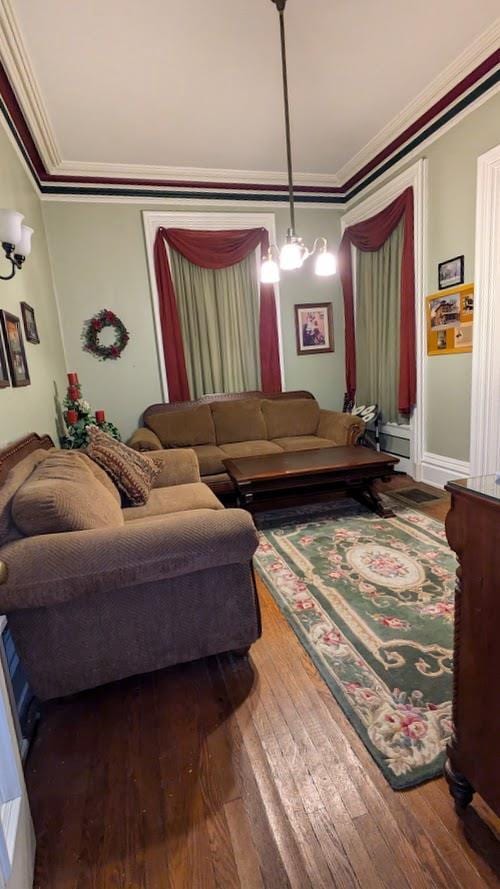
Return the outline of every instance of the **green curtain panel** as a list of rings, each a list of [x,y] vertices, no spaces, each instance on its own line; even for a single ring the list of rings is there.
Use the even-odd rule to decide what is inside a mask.
[[[383,420],[387,422],[401,422],[398,405],[400,338],[400,312],[401,268],[403,244],[403,222],[401,222],[378,251],[370,252],[356,250],[356,359],[357,379],[356,400],[358,404],[377,403],[381,410]]]
[[[172,248],[169,253],[183,340],[187,372],[191,397],[196,398],[208,393],[242,391],[260,389],[260,375],[258,322],[259,318],[257,269],[255,253],[239,263],[223,269],[211,270],[192,264]]]

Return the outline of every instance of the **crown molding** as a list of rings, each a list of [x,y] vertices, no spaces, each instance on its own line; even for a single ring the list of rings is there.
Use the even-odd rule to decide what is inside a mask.
[[[376,156],[438,101],[460,81],[469,74],[485,59],[498,49],[500,42],[500,16],[492,25],[477,38],[420,93],[358,152],[338,170],[336,175],[339,182],[343,184],[347,183]]]
[[[163,181],[225,183],[260,184],[265,183],[269,185],[287,185],[287,176],[286,172],[225,169],[215,168],[182,167],[127,164],[122,164],[60,160],[57,164],[50,167],[48,171],[53,177],[68,176],[75,178],[122,179]],[[294,173],[294,184],[312,187],[328,188],[339,186],[338,178],[334,174],[306,173]]]
[[[30,130],[46,168],[58,165],[62,160],[55,135],[37,82],[35,77],[18,23],[10,0],[0,0],[0,55],[6,68],[11,85],[22,108]]]
[[[31,172],[43,200],[50,200],[57,189],[59,199],[78,200],[78,195],[85,189],[90,199],[100,199],[114,191],[119,200],[127,200],[136,191],[139,200],[190,200],[212,201],[245,199],[245,204],[276,206],[276,201],[284,200],[287,189],[287,173],[277,171],[233,170],[129,164],[119,164],[63,160],[10,0],[0,0],[0,52],[6,72],[1,83],[2,97],[10,91],[10,99],[7,103],[7,121],[20,153]],[[319,206],[350,204],[371,184],[375,176],[384,180],[414,155],[491,95],[491,91],[478,96],[473,89],[479,82],[487,89],[492,70],[498,72],[492,82],[498,84],[500,60],[500,17],[487,29],[418,96],[336,173],[294,173],[296,200]],[[458,97],[468,95],[471,103],[448,123],[444,121],[426,137],[427,122],[437,120],[445,107],[451,107]],[[408,142],[414,133],[421,134],[419,148],[412,148],[402,157],[398,147]]]

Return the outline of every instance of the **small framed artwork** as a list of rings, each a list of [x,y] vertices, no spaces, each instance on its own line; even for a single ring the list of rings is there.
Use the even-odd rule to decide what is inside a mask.
[[[22,335],[21,327],[19,318],[3,310],[0,313],[4,334],[6,351],[12,384],[13,387],[18,387],[30,385],[30,379]]]
[[[38,344],[40,343],[36,322],[34,309],[25,302],[20,302],[26,340],[31,343]]]
[[[464,280],[464,254],[438,264],[438,286],[440,290],[454,286],[463,284]]]
[[[466,284],[433,294],[427,298],[427,354],[431,356],[446,354],[458,354],[472,351],[472,332],[474,305],[474,289],[473,284]]]
[[[10,381],[8,371],[6,356],[1,333],[0,334],[0,388],[10,387]]]
[[[297,352],[298,355],[316,354],[334,351],[332,303],[309,304],[295,304],[295,317]]]

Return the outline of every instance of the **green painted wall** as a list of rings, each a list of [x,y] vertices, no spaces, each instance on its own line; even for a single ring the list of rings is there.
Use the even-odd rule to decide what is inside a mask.
[[[54,394],[54,380],[62,390],[64,384],[65,368],[63,350],[40,202],[24,168],[4,129],[0,126],[0,207],[15,209],[23,213],[27,224],[34,228],[32,252],[21,271],[11,281],[0,281],[0,307],[21,318],[20,301],[27,301],[35,310],[41,344],[24,343],[32,385],[25,387],[0,389],[0,445],[18,438],[30,432],[47,433],[56,438]],[[7,274],[11,268],[3,258],[2,250],[0,262],[0,274]]]
[[[103,407],[127,437],[132,432],[145,405],[162,399],[141,213],[144,208],[158,210],[162,205],[111,203],[46,202],[43,207],[62,319],[64,341],[70,368],[79,371],[85,393],[95,408]],[[474,278],[476,164],[478,156],[500,142],[500,95],[495,95],[420,153],[428,162],[428,227],[426,293],[437,290],[437,262],[464,253],[466,282]],[[286,389],[309,388],[325,407],[340,409],[344,390],[344,345],[343,312],[338,278],[323,281],[315,277],[310,262],[300,271],[283,276],[280,291]],[[427,383],[425,397],[426,450],[447,457],[469,460],[471,355],[426,357]],[[82,352],[80,337],[83,321],[105,305],[121,316],[132,334],[130,344],[119,361],[102,363]],[[293,303],[323,301],[333,301],[335,353],[316,356],[296,356]],[[298,208],[298,229],[308,243],[323,233],[335,247],[339,243],[341,210]],[[274,209],[279,241],[284,237],[289,220],[286,208]],[[185,211],[186,207],[169,205],[164,209]],[[191,210],[206,212],[206,207],[192,206]]]
[[[477,158],[500,142],[500,94],[497,93],[411,160],[411,164],[421,157],[427,158],[428,184],[428,212],[426,282],[426,293],[430,294],[438,290],[438,262],[464,253],[465,259],[465,282],[474,281],[475,215]],[[459,355],[426,357],[425,426],[425,448],[428,452],[465,461],[469,461],[470,432],[471,354]]]
[[[44,212],[61,314],[68,367],[79,372],[85,395],[96,408],[103,408],[118,425],[124,436],[129,436],[137,425],[140,414],[146,406],[162,399],[141,210],[146,209],[160,210],[161,206],[115,203],[46,202]],[[338,279],[319,279],[314,275],[312,263],[308,262],[301,271],[284,275],[280,286],[281,314],[286,389],[300,388],[312,391],[324,407],[341,408],[344,390],[344,346],[343,313]],[[293,303],[333,301],[335,352],[316,356],[296,356]],[[83,321],[103,307],[110,307],[121,317],[131,333],[130,342],[119,361],[102,363],[82,351],[80,338]],[[297,208],[297,223],[300,233],[309,245],[317,235],[325,235],[336,250],[340,237],[340,213],[331,210]],[[284,239],[289,215],[283,207],[275,211],[278,239]],[[206,207],[189,207],[195,212],[206,211]],[[187,208],[167,206],[169,212]],[[245,208],[238,208],[234,212],[244,212]]]

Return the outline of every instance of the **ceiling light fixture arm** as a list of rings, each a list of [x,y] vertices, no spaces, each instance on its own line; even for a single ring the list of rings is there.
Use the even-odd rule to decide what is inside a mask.
[[[11,271],[9,275],[0,275],[0,280],[11,280],[14,276],[17,270],[21,268],[24,257],[13,253],[16,246],[7,242],[2,242],[2,247],[5,253],[5,257],[11,264]]]

